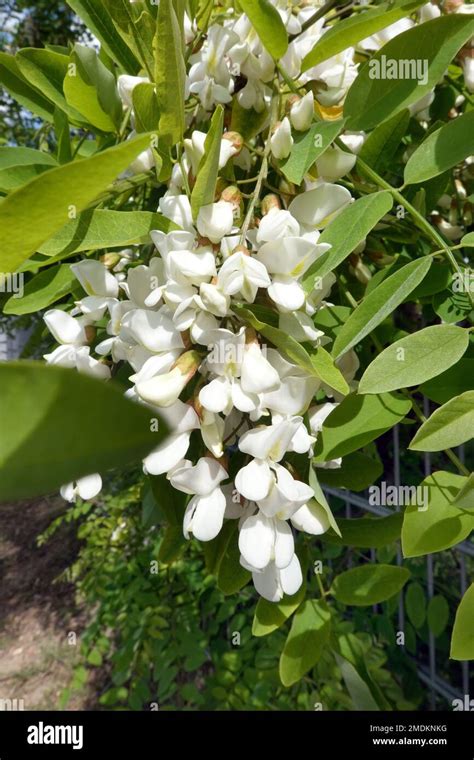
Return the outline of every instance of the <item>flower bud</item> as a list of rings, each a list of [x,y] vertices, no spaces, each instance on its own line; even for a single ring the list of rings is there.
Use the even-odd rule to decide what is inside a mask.
[[[353,168],[357,160],[356,156],[342,150],[336,146],[335,147],[329,146],[316,162],[317,169],[319,177],[330,182],[334,182],[349,173]]]
[[[313,119],[314,111],[314,97],[312,92],[310,91],[301,99],[293,104],[290,111],[290,118],[293,128],[300,132],[309,129]]]
[[[205,308],[211,313],[218,317],[226,316],[228,312],[230,304],[230,296],[223,294],[215,284],[207,283],[202,283],[200,286],[200,298]]]
[[[464,0],[445,0],[443,6],[443,10],[447,13],[456,13],[464,4]]]
[[[235,185],[231,185],[222,190],[220,196],[220,200],[225,201],[232,204],[234,208],[240,209],[240,206],[242,202],[242,195],[240,189]]]
[[[136,389],[139,396],[146,402],[159,407],[166,407],[170,406],[176,402],[186,385],[196,372],[201,362],[200,354],[196,351],[187,351],[179,357],[174,366],[169,372],[159,375],[136,385]]]
[[[281,203],[279,197],[275,194],[271,193],[266,195],[263,199],[261,203],[261,209],[262,215],[266,215],[273,209],[281,209]]]
[[[232,155],[238,155],[241,151],[244,145],[244,140],[243,136],[239,133],[235,131],[229,131],[222,136],[222,140],[225,140],[230,142],[234,150]]]
[[[472,93],[474,92],[474,48],[469,48],[468,52],[462,58],[462,65],[465,83],[468,90]]]
[[[293,144],[293,139],[291,133],[291,129],[290,122],[286,116],[276,127],[270,141],[272,154],[277,159],[284,159],[289,155]]]
[[[199,211],[197,219],[197,228],[201,236],[208,238],[213,243],[219,243],[221,239],[231,231],[234,221],[234,208],[231,203],[222,200],[215,203],[209,204],[202,207]]]

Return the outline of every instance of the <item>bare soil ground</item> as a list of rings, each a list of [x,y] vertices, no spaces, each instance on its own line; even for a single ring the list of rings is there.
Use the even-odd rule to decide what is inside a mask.
[[[22,700],[24,710],[50,710],[61,709],[61,694],[70,682],[72,670],[79,657],[80,634],[85,618],[85,612],[77,608],[72,584],[54,581],[71,562],[77,550],[74,534],[64,525],[43,547],[37,547],[37,537],[64,508],[62,499],[46,499],[0,505],[0,709],[6,709],[2,700]],[[89,685],[80,692],[76,691],[64,709],[79,710],[93,707],[93,696]],[[76,633],[77,646],[69,644],[71,631]]]

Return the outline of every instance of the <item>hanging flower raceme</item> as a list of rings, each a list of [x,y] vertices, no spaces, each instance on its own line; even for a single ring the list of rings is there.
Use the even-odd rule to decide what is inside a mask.
[[[132,249],[79,260],[70,267],[82,290],[70,311],[54,307],[44,314],[45,323],[58,345],[44,359],[107,380],[118,366],[130,383],[125,394],[136,403],[148,406],[169,427],[169,436],[143,460],[145,474],[168,480],[167,486],[183,495],[183,534],[205,542],[215,540],[226,520],[236,520],[241,565],[251,572],[257,591],[273,602],[296,592],[303,582],[297,534],[321,535],[333,520],[316,486],[318,468],[340,468],[342,459],[315,457],[322,425],[342,400],[344,391],[357,388],[358,357],[351,348],[333,362],[322,347],[332,344],[330,298],[337,279],[326,264],[332,250],[326,228],[350,207],[360,175],[350,176],[366,136],[364,132],[344,132],[311,153],[307,133],[317,121],[326,127],[340,117],[348,90],[358,75],[359,53],[378,49],[401,32],[438,15],[436,6],[424,6],[417,19],[403,19],[312,67],[301,62],[328,31],[323,18],[313,21],[311,3],[275,3],[280,18],[291,39],[286,53],[276,64],[246,15],[230,9],[199,29],[185,16],[184,39],[188,47],[182,141],[177,145],[162,144],[141,154],[126,174],[153,169],[157,187],[155,207],[161,222],[145,243],[139,234]],[[131,128],[140,132],[139,93],[154,87],[143,71],[137,76],[120,75],[117,90]],[[101,488],[100,476],[92,475],[62,487],[66,500],[94,498]],[[459,57],[469,90],[473,88],[472,50],[468,45]],[[418,119],[425,118],[431,94],[411,106]],[[329,375],[316,360],[323,355],[331,368]]]

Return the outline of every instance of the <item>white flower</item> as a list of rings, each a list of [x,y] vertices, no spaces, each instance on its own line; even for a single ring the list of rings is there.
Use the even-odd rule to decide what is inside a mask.
[[[320,178],[329,181],[336,181],[344,176],[353,169],[357,159],[356,155],[344,151],[337,146],[329,146],[316,162],[317,171]]]
[[[161,416],[171,430],[171,434],[150,454],[144,460],[145,471],[153,475],[159,475],[170,471],[177,466],[185,456],[189,447],[191,432],[199,427],[199,418],[192,406],[178,400],[172,405],[161,409]]]
[[[304,97],[292,105],[290,112],[290,118],[292,126],[299,131],[303,131],[308,130],[313,120],[314,110],[314,97],[312,91],[309,91]]]
[[[239,538],[239,548],[242,556],[247,564],[256,570],[263,570],[272,560],[278,569],[286,568],[290,563],[294,554],[294,541],[291,529],[285,521],[267,517],[259,510],[256,514],[244,519],[240,527]]]
[[[155,353],[168,351],[185,347],[180,333],[175,326],[167,310],[163,308],[156,312],[144,309],[136,309],[129,311],[123,316],[121,324],[121,337],[126,341],[127,339],[140,344],[151,352]]]
[[[82,500],[90,500],[97,496],[102,488],[102,480],[100,474],[93,474],[78,479],[78,480],[67,484],[61,487],[60,492],[62,497],[69,502],[75,502],[79,496]]]
[[[235,479],[236,488],[244,498],[258,502],[268,496],[275,480],[271,467],[282,459],[287,450],[294,435],[301,422],[302,418],[297,417],[290,419],[286,419],[275,425],[255,427],[243,434],[239,441],[239,450],[254,457],[250,463],[239,470]]]
[[[213,243],[219,243],[221,239],[231,231],[234,221],[234,205],[226,201],[219,201],[200,208],[197,219],[197,229],[202,236],[209,239]]]
[[[164,216],[172,221],[184,230],[192,232],[194,230],[193,225],[191,206],[186,195],[164,195],[159,201],[159,210]]]
[[[313,229],[323,229],[339,213],[352,201],[351,193],[344,187],[327,183],[321,183],[315,188],[296,196],[290,204],[289,210],[292,215],[300,224],[305,226],[308,230]]]
[[[260,221],[256,236],[256,241],[260,244],[288,236],[293,237],[298,237],[300,233],[300,226],[296,219],[286,210],[275,208],[271,208]]]
[[[470,55],[468,54],[463,58],[462,63],[463,72],[464,76],[465,84],[470,93],[474,93],[474,58],[472,54]]]
[[[209,541],[217,536],[222,526],[226,507],[226,497],[219,484],[228,477],[227,472],[215,459],[204,457],[199,459],[195,466],[188,460],[184,460],[181,466],[176,467],[169,475],[170,483],[177,489],[187,494],[193,495],[186,509],[183,524],[183,531],[186,538],[192,533],[198,540]]]
[[[53,309],[46,312],[44,316],[44,320],[49,330],[57,342],[64,345],[73,346],[81,346],[87,344],[87,338],[85,329],[86,323],[82,318],[77,319],[61,309]]]
[[[263,244],[259,250],[256,258],[263,264],[272,276],[272,283],[268,288],[268,292],[273,301],[284,311],[293,311],[302,307],[305,300],[305,292],[298,282],[299,278],[306,272],[315,260],[331,247],[327,244],[315,245],[312,241],[301,237],[284,237]]]
[[[258,593],[264,598],[271,602],[278,602],[286,595],[294,595],[302,585],[303,580],[301,568],[297,555],[295,553],[292,559],[288,566],[282,569],[278,569],[274,562],[270,562],[264,570],[260,571],[256,570],[248,566],[241,558],[241,564],[252,572],[252,577],[254,585]]]
[[[280,386],[277,390],[264,394],[262,401],[263,406],[279,414],[286,415],[296,415],[304,412],[308,407],[313,397],[320,385],[320,381],[316,378],[309,375],[299,367],[292,364],[282,357],[279,352],[274,349],[267,349],[267,359],[277,371],[280,378]]]
[[[291,124],[286,116],[277,127],[272,136],[270,142],[272,155],[277,159],[284,159],[290,154],[293,143],[293,139],[291,133]]]
[[[191,167],[192,172],[195,177],[197,176],[198,168],[205,151],[205,141],[208,134],[194,129],[190,139],[185,139],[184,142],[186,156]],[[230,140],[222,138],[221,143],[219,157],[219,170],[227,164],[228,160],[238,152],[238,149]]]
[[[240,251],[237,251],[227,258],[219,271],[217,278],[217,282],[218,286],[223,293],[231,296],[240,293],[245,300],[250,303],[254,302],[258,288],[267,288],[271,283],[266,267],[259,261],[255,258]]]
[[[175,403],[188,381],[187,377],[180,372],[179,368],[175,368],[166,373],[158,375],[151,379],[137,384],[136,390],[140,398],[146,402],[159,407],[165,407],[170,406]]]

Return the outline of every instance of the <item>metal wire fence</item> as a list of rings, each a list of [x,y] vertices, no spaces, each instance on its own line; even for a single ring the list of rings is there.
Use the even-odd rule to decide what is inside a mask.
[[[430,710],[445,709],[452,706],[454,700],[461,700],[465,705],[465,698],[474,693],[474,671],[468,662],[443,661],[437,649],[435,634],[430,629],[428,637],[428,654],[427,663],[415,657],[417,671],[420,679],[428,689],[428,704]],[[393,514],[393,508],[371,504],[368,493],[356,494],[346,490],[324,486],[324,490],[330,504],[333,499],[342,500],[345,505],[345,516],[349,518],[369,512],[381,517]],[[463,541],[447,551],[452,554],[457,565],[458,601],[462,598],[468,586],[468,569],[469,561],[474,562],[474,541],[470,538]],[[392,430],[393,485],[401,487],[401,461],[399,425]],[[426,555],[426,590],[428,601],[433,598],[436,590],[434,563],[439,555]],[[401,593],[398,612],[398,631],[405,632],[406,626],[406,613],[404,595]],[[424,476],[428,477],[432,471],[432,456],[426,452],[423,463]],[[397,554],[397,564],[404,564],[400,543],[398,541]],[[429,417],[429,400],[424,398],[424,415]],[[450,681],[444,676],[439,675],[439,666],[450,673]],[[464,448],[459,447],[459,457],[464,463]],[[375,553],[371,552],[371,559],[375,560]],[[457,592],[453,587],[452,592]]]

